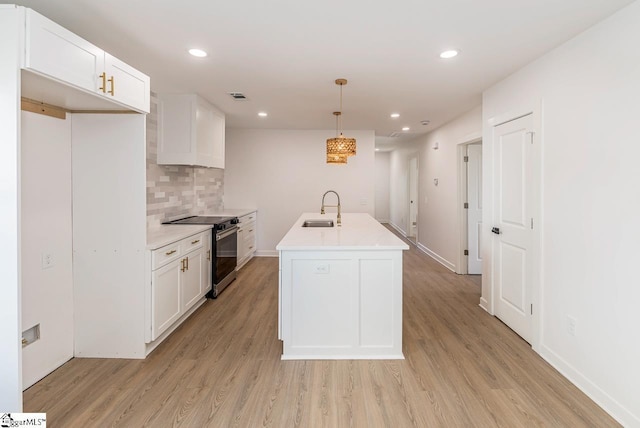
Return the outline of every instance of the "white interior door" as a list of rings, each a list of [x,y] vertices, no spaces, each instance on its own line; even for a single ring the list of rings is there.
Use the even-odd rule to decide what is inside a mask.
[[[494,196],[493,253],[494,265],[495,315],[527,341],[531,343],[532,329],[531,303],[532,287],[532,165],[533,119],[531,114],[521,118],[496,126],[493,134]]]
[[[467,146],[467,200],[468,204],[467,217],[468,225],[467,229],[468,235],[468,274],[482,274],[481,243],[482,211],[482,144],[472,144]]]
[[[418,159],[417,156],[410,159],[409,160],[409,218],[408,237],[417,237],[417,226],[418,204]]]

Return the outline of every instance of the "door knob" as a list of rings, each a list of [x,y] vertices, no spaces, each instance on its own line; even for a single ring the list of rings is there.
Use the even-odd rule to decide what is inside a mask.
[[[501,233],[499,228],[495,227],[493,227],[491,231],[491,232],[495,234],[499,234]]]

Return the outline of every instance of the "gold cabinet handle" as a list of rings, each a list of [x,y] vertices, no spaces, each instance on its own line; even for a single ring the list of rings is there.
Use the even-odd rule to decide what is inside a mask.
[[[255,247],[251,246],[249,248],[250,250],[254,248]]]
[[[211,250],[208,250],[207,253],[207,260],[210,261],[211,261]]]
[[[113,96],[115,95],[114,90],[114,76],[111,76],[108,80],[110,83],[111,85],[111,89],[107,92]]]
[[[196,240],[191,242],[192,245],[196,244],[200,242],[200,239]]]
[[[106,72],[103,72],[99,77],[102,81],[102,86],[98,89],[100,90],[104,93],[106,93]]]
[[[189,268],[189,259],[190,258],[186,257],[186,270],[190,269]]]
[[[249,232],[253,232],[253,229],[252,229],[250,230],[249,231]]]
[[[182,259],[181,262],[181,271],[184,272],[185,272],[187,268],[186,269],[186,265],[185,263],[186,259]]]
[[[177,250],[172,250],[165,253],[168,256],[173,254],[176,253]]]

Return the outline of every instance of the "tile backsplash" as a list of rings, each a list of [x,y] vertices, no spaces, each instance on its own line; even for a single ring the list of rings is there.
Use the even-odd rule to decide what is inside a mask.
[[[157,112],[158,102],[157,95],[151,92],[151,112],[147,116],[147,157],[146,161],[147,169],[147,227],[151,228],[159,226],[162,221],[188,215],[200,215],[223,208],[224,180],[224,169],[173,165],[157,165],[157,125],[158,117]]]

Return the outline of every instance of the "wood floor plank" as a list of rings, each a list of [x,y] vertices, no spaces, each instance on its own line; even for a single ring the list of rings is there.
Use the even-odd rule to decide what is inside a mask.
[[[404,253],[403,292],[403,350],[406,360],[302,361],[280,361],[282,343],[277,339],[278,265],[277,258],[254,258],[240,271],[236,280],[217,300],[209,300],[145,360],[73,359],[23,393],[26,412],[46,412],[49,427],[393,427],[529,427],[533,426],[608,427],[620,425],[531,350],[530,346],[503,324],[479,308],[481,277],[456,275],[413,247]]]

